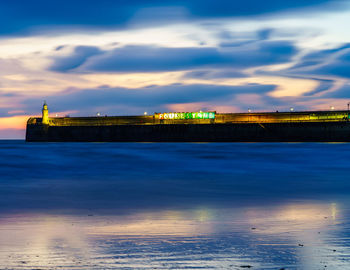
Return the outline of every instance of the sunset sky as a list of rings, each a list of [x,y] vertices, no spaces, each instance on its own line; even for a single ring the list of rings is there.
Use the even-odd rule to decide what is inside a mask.
[[[25,123],[29,116],[40,115],[43,101],[47,101],[51,115],[90,116],[99,112],[104,115],[124,115],[174,111],[215,110],[219,112],[268,111],[287,111],[292,106],[296,110],[329,109],[331,105],[338,109],[346,109],[350,98],[350,1],[302,0],[247,0],[243,1],[229,0],[220,1],[204,0],[102,0],[96,1],[68,0],[2,0],[0,7],[0,138],[24,138]]]

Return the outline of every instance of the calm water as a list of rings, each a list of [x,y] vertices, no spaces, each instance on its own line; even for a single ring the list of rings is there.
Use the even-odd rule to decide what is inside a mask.
[[[327,144],[231,143],[227,144],[109,143],[26,143],[22,141],[0,141],[0,269],[276,269],[350,269],[350,144]]]

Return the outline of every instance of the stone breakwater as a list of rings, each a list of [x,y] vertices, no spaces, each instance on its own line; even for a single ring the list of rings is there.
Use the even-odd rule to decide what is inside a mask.
[[[217,115],[215,120],[211,119],[175,122],[175,120],[161,121],[153,116],[137,117],[127,119],[122,117],[62,118],[53,118],[48,125],[40,123],[40,118],[30,118],[27,124],[26,141],[30,142],[39,141],[66,142],[186,142],[346,142],[350,141],[350,123],[347,118],[336,118],[304,120],[297,120],[297,115],[277,113],[265,114],[265,118],[255,119],[260,115],[246,114],[237,114],[235,118],[229,115]],[[273,118],[274,114],[282,119]],[[307,118],[304,114],[298,117]]]

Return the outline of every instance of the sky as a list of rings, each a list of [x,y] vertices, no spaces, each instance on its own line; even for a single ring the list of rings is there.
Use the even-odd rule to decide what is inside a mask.
[[[247,0],[243,1],[229,0],[214,1],[210,0],[104,0],[95,1],[71,0],[1,0],[0,5],[0,138],[24,138],[26,121],[31,116],[41,116],[42,101],[47,100],[50,116],[61,116],[128,115],[159,112],[213,110],[220,112],[270,111],[308,110],[347,109],[347,104],[350,100],[350,1],[303,0]]]

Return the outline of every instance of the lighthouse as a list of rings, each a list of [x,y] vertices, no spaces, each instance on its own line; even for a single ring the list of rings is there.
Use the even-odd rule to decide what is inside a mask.
[[[48,125],[49,123],[48,107],[46,103],[46,100],[43,105],[42,114],[42,124]]]

